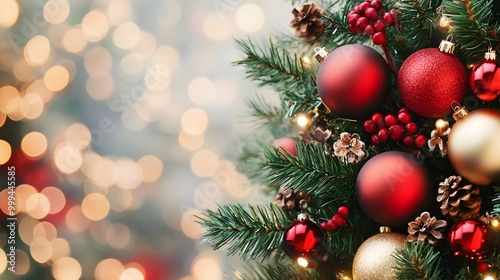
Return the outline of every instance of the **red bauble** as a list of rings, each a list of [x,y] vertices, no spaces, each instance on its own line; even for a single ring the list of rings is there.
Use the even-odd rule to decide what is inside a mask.
[[[308,258],[313,256],[317,246],[323,237],[323,232],[320,226],[313,221],[309,220],[308,216],[304,214],[300,214],[296,220],[285,229],[283,240],[283,249],[288,256],[294,260],[300,257]]]
[[[285,151],[295,156],[297,156],[296,146],[295,141],[293,138],[288,137],[284,137],[282,138],[276,139],[274,142],[274,146],[280,148],[281,148]]]
[[[456,256],[471,261],[479,261],[487,258],[488,252],[490,245],[490,238],[487,225],[479,220],[471,219],[467,219],[457,222],[451,229],[449,236],[449,241],[452,253]]]
[[[385,102],[390,84],[390,72],[387,64],[383,57],[375,50],[367,46],[356,44],[352,44],[342,46],[336,49],[329,54],[320,65],[317,76],[317,84],[319,96],[326,107],[340,116],[358,118],[365,117],[379,109]]]
[[[485,59],[480,62],[472,69],[469,80],[471,89],[477,96],[480,99],[487,102],[495,100],[500,93],[500,69],[499,65],[495,60],[495,52],[487,52],[485,55]]]
[[[465,68],[459,59],[450,53],[441,52],[438,48],[427,48],[418,51],[409,56],[404,62],[401,67],[398,76],[398,88],[400,96],[404,104],[413,112],[421,116],[431,118],[436,118],[441,117],[451,112],[451,103],[454,101],[460,103],[462,102],[467,92],[467,73]]]
[[[426,208],[432,192],[428,171],[424,165],[418,162],[409,154],[396,151],[390,151],[379,154],[367,161],[358,174],[356,186],[358,200],[361,207],[366,214],[377,223],[388,226],[400,226],[406,224],[417,216]]]

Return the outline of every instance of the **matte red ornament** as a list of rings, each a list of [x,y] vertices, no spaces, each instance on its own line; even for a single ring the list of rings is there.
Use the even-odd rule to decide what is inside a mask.
[[[357,196],[359,203],[365,214],[378,223],[387,226],[401,226],[406,224],[420,214],[427,206],[432,193],[430,181],[427,169],[423,164],[416,161],[410,154],[397,151],[389,151],[377,155],[367,161],[358,174],[356,185]]]
[[[450,231],[449,240],[451,250],[454,256],[471,261],[479,261],[487,258],[490,245],[490,238],[487,225],[481,221],[474,219],[466,219],[454,224]]]
[[[468,87],[468,76],[465,68],[460,60],[452,54],[454,48],[447,45],[447,43],[441,43],[446,45],[441,48],[443,51],[437,48],[428,48],[417,51],[408,57],[401,66],[398,76],[398,88],[401,99],[406,106],[413,112],[421,116],[431,118],[436,118],[441,117],[450,113],[452,102],[456,102],[461,103],[467,93]],[[446,41],[442,41],[444,42],[453,43]]]
[[[482,100],[487,102],[495,100],[500,93],[500,69],[499,65],[495,60],[496,56],[494,51],[490,51],[485,54],[485,59],[476,64],[471,71],[469,82],[472,90],[477,97]]]
[[[390,85],[390,70],[385,60],[378,52],[371,48],[360,44],[351,44],[339,47],[327,55],[320,65],[317,75],[317,85],[319,95],[324,105],[334,113],[344,117],[359,118],[368,116],[381,108],[386,99]]]
[[[308,216],[304,214],[299,214],[298,218],[288,226],[284,233],[283,240],[283,248],[285,253],[294,260],[300,257],[310,257],[314,255],[315,250],[322,239],[324,234],[320,226],[314,222],[310,220]]]

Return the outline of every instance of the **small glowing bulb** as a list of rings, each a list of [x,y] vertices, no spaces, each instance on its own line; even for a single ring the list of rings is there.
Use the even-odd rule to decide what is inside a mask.
[[[308,117],[305,115],[299,115],[297,118],[297,124],[301,127],[306,127],[309,123],[310,122]]]
[[[450,21],[448,17],[444,16],[443,16],[440,18],[439,25],[444,28],[449,28],[450,25]]]
[[[494,280],[496,279],[489,275],[486,276],[482,279],[487,280]]]
[[[438,119],[435,123],[436,129],[439,134],[441,134],[446,131],[449,127],[449,123],[446,121],[442,119]]]
[[[300,257],[297,259],[297,263],[301,266],[304,267],[308,267],[308,263],[309,264],[307,260],[304,258]]]
[[[500,221],[497,219],[492,219],[491,222],[491,226],[496,228],[497,227],[500,225]]]
[[[305,66],[310,66],[312,63],[312,61],[310,57],[306,56],[305,56],[301,58],[302,65]]]

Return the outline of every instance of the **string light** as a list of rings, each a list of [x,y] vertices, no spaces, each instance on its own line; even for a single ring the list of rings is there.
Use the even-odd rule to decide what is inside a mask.
[[[500,224],[499,220],[497,219],[492,219],[491,221],[491,225],[492,227],[497,228]]]
[[[301,266],[304,267],[308,267],[309,263],[305,258],[300,257],[297,259],[297,263]]]
[[[442,15],[439,22],[440,27],[447,29],[449,29],[450,25],[450,20],[447,16],[443,15]]]
[[[296,118],[296,121],[299,126],[303,128],[304,128],[310,124],[310,119],[307,115],[303,114],[299,114]]]
[[[487,280],[495,280],[495,278],[489,275],[487,275],[482,279]]]
[[[312,64],[312,59],[310,57],[306,56],[305,56],[301,58],[301,62],[303,66],[308,67],[310,67]]]

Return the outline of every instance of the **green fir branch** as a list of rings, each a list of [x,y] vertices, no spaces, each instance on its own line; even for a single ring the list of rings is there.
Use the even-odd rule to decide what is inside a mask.
[[[279,262],[281,263],[269,264],[256,264],[252,263],[251,266],[247,266],[244,273],[239,272],[235,272],[236,279],[243,280],[267,280],[271,279],[276,280],[299,280],[303,279],[314,280],[337,279],[335,271],[331,269],[306,269],[301,267],[296,264],[288,262]]]
[[[238,204],[234,205],[218,205],[218,211],[207,210],[202,217],[197,217],[201,225],[206,228],[203,238],[204,242],[208,242],[215,251],[223,247],[227,249],[227,255],[233,255],[238,254],[243,260],[258,259],[266,259],[275,254],[278,256],[282,255],[282,236],[283,232],[292,219],[277,206],[273,204],[265,206],[253,206],[251,205],[245,206]]]
[[[286,123],[290,122],[286,118],[287,111],[282,109],[287,105],[283,104],[279,106],[274,105],[267,99],[261,95],[256,95],[246,103],[251,110],[250,118],[250,122],[258,128],[264,126],[271,126],[271,129],[277,126],[283,126],[284,121]]]
[[[495,193],[493,197],[492,198],[492,214],[498,216],[500,216],[500,187],[496,186],[498,187],[494,187],[494,191]]]
[[[396,265],[392,268],[396,273],[398,279],[438,280],[443,279],[445,273],[441,256],[441,253],[430,244],[422,242],[405,242],[405,247],[396,251],[393,255],[396,261]]]
[[[449,0],[443,1],[444,14],[450,19],[450,29],[449,33],[453,35],[453,39],[469,63],[475,63],[483,58],[486,51],[496,42],[497,46],[500,38],[500,34],[498,33],[499,23],[493,21],[492,14],[493,0],[457,0],[453,1]]]

